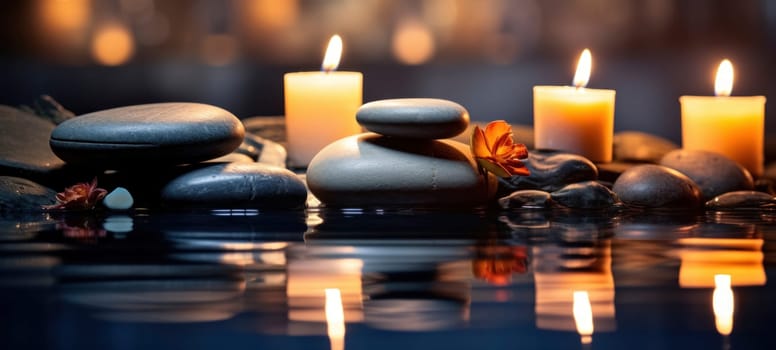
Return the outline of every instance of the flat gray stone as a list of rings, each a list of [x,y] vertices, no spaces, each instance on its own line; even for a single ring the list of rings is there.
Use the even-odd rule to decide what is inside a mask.
[[[243,141],[244,131],[243,125],[236,117],[226,110],[213,106],[195,103],[160,103],[122,107],[86,114],[64,122],[55,128],[51,134],[50,145],[55,154],[69,163],[85,164],[93,167],[118,168],[149,164],[174,165],[200,162],[227,154],[238,148]]]
[[[388,136],[422,139],[441,139],[453,137],[463,132],[469,124],[469,113],[463,106],[448,100],[424,98],[412,98],[410,99],[391,99],[369,102],[360,107],[356,115],[357,122],[369,131]]]
[[[742,166],[736,162],[720,154],[708,151],[679,149],[669,152],[660,161],[660,165],[675,169],[686,175],[696,183],[701,190],[704,202],[724,193],[741,190],[753,190],[754,182],[750,173]]]
[[[667,139],[654,135],[642,132],[634,131],[622,131],[614,134],[613,141],[613,160],[624,162],[639,162],[658,163],[663,156],[670,152],[679,148],[679,146]]]
[[[55,197],[58,192],[26,179],[8,176],[0,176],[0,212],[41,212],[44,205],[51,205],[56,202]]]
[[[287,169],[259,163],[228,163],[209,166],[191,171],[174,179],[164,186],[161,192],[161,199],[164,205],[170,207],[243,208],[278,209],[288,209],[303,208],[307,195],[307,191],[303,182],[293,173]]]
[[[702,203],[700,189],[690,178],[676,170],[664,166],[647,164],[633,167],[624,172],[613,185],[613,190],[618,196],[622,202],[630,206],[650,208],[681,208],[694,209],[699,208]]]
[[[507,196],[501,198],[497,201],[502,209],[512,209],[525,208],[529,209],[546,208],[551,205],[552,201],[550,193],[538,190],[518,190]]]
[[[478,172],[474,161],[470,155],[469,146],[452,140],[417,140],[409,143],[407,139],[388,137],[370,133],[352,136],[336,141],[323,149],[310,163],[307,173],[307,183],[312,193],[327,206],[342,207],[448,207],[452,206],[469,207],[483,204],[496,192],[496,179],[490,175],[487,189],[483,177]]]
[[[553,201],[565,207],[577,209],[600,209],[612,207],[619,201],[616,194],[611,190],[599,182],[593,181],[585,181],[578,183],[570,184],[557,191],[551,193],[551,197]]]
[[[545,151],[531,150],[527,159],[523,161],[530,172],[530,176],[514,176],[508,179],[501,179],[501,184],[506,190],[511,191],[526,189],[537,189],[549,192],[556,191],[569,184],[584,181],[593,180],[597,180],[598,172],[596,166],[588,159],[582,156],[574,154],[554,151]]]
[[[51,151],[49,145],[49,136],[56,126],[51,122],[43,119],[33,114],[8,106],[0,105],[0,173],[13,175],[36,174],[46,174],[60,169],[66,164]]]
[[[772,209],[776,209],[776,197],[768,193],[753,191],[735,191],[720,195],[706,202],[706,208],[712,210],[749,210]]]

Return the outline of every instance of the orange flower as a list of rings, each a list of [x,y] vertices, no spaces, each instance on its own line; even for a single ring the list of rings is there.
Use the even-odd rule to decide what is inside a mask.
[[[474,157],[481,169],[488,171],[499,177],[506,178],[514,175],[527,176],[531,173],[520,160],[528,157],[528,151],[524,144],[514,143],[512,130],[510,125],[502,120],[490,122],[486,127],[484,131],[476,125],[471,140],[471,149]]]
[[[507,285],[511,280],[512,274],[519,273],[521,274],[526,272],[527,257],[526,248],[522,246],[503,247],[501,246],[488,246],[478,248],[478,253],[483,255],[476,258],[472,261],[472,268],[474,276],[495,285]]]
[[[54,209],[68,209],[72,210],[87,209],[93,209],[96,204],[106,196],[107,190],[97,187],[97,180],[95,177],[91,183],[79,183],[67,188],[62,192],[58,193],[56,196],[57,203],[53,205],[45,206],[43,208],[49,210]]]

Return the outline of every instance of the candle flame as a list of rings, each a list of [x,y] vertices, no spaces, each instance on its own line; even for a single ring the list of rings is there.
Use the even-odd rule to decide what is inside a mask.
[[[588,344],[592,342],[592,335],[594,331],[592,308],[588,292],[586,291],[573,291],[573,314],[576,325],[577,331],[580,335],[583,344]]]
[[[573,85],[578,88],[581,88],[586,86],[589,80],[591,72],[592,62],[591,54],[589,49],[584,49],[579,59],[575,75],[573,81]]]
[[[731,96],[734,75],[732,63],[728,59],[724,59],[720,64],[717,71],[716,75],[715,86],[715,94],[718,96]]]
[[[325,311],[327,324],[328,334],[331,346],[331,350],[344,350],[345,323],[344,318],[344,309],[340,289],[336,288],[327,288],[325,291]]]
[[[335,34],[331,38],[328,44],[327,48],[322,65],[322,71],[328,72],[336,70],[339,64],[342,52],[343,46],[342,40],[340,36]]]
[[[726,336],[732,332],[733,326],[734,302],[734,296],[731,287],[731,275],[725,274],[719,274],[714,276],[715,284],[715,288],[713,294],[713,310],[715,317],[716,328],[719,333]]]

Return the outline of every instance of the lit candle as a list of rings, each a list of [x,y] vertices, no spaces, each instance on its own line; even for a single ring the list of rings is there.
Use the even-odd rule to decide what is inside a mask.
[[[339,36],[335,35],[330,40],[320,72],[306,72],[288,73],[284,75],[286,127],[288,144],[289,160],[292,166],[306,167],[310,161],[323,147],[336,140],[360,132],[362,128],[356,123],[355,115],[362,102],[362,73],[335,71],[339,63],[342,50],[342,42]]]
[[[609,162],[612,158],[612,143],[614,127],[614,112],[615,90],[610,90],[585,88],[589,80],[591,69],[591,56],[589,50],[585,49],[581,55],[573,82],[574,86],[534,86],[534,110],[535,148],[540,149],[552,149],[570,152],[582,155],[595,162]]]
[[[682,127],[682,140],[683,148],[717,152],[739,163],[747,169],[755,176],[759,176],[763,174],[764,152],[763,148],[764,140],[764,115],[766,98],[762,96],[731,97],[733,78],[733,67],[729,60],[723,60],[718,69],[715,84],[715,90],[716,96],[681,96],[679,100],[681,105]]]

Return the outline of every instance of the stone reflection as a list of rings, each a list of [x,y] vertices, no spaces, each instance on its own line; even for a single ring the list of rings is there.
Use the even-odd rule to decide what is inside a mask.
[[[532,250],[535,285],[535,298],[536,326],[540,329],[577,332],[579,330],[583,342],[590,341],[586,336],[592,336],[593,328],[597,331],[614,331],[616,327],[614,295],[614,280],[611,267],[611,240],[588,239],[562,241],[534,246]],[[585,299],[582,295],[585,294],[590,304],[591,316],[590,323],[582,322],[582,328],[578,328],[579,319],[586,317],[579,312],[587,306],[580,303]]]

